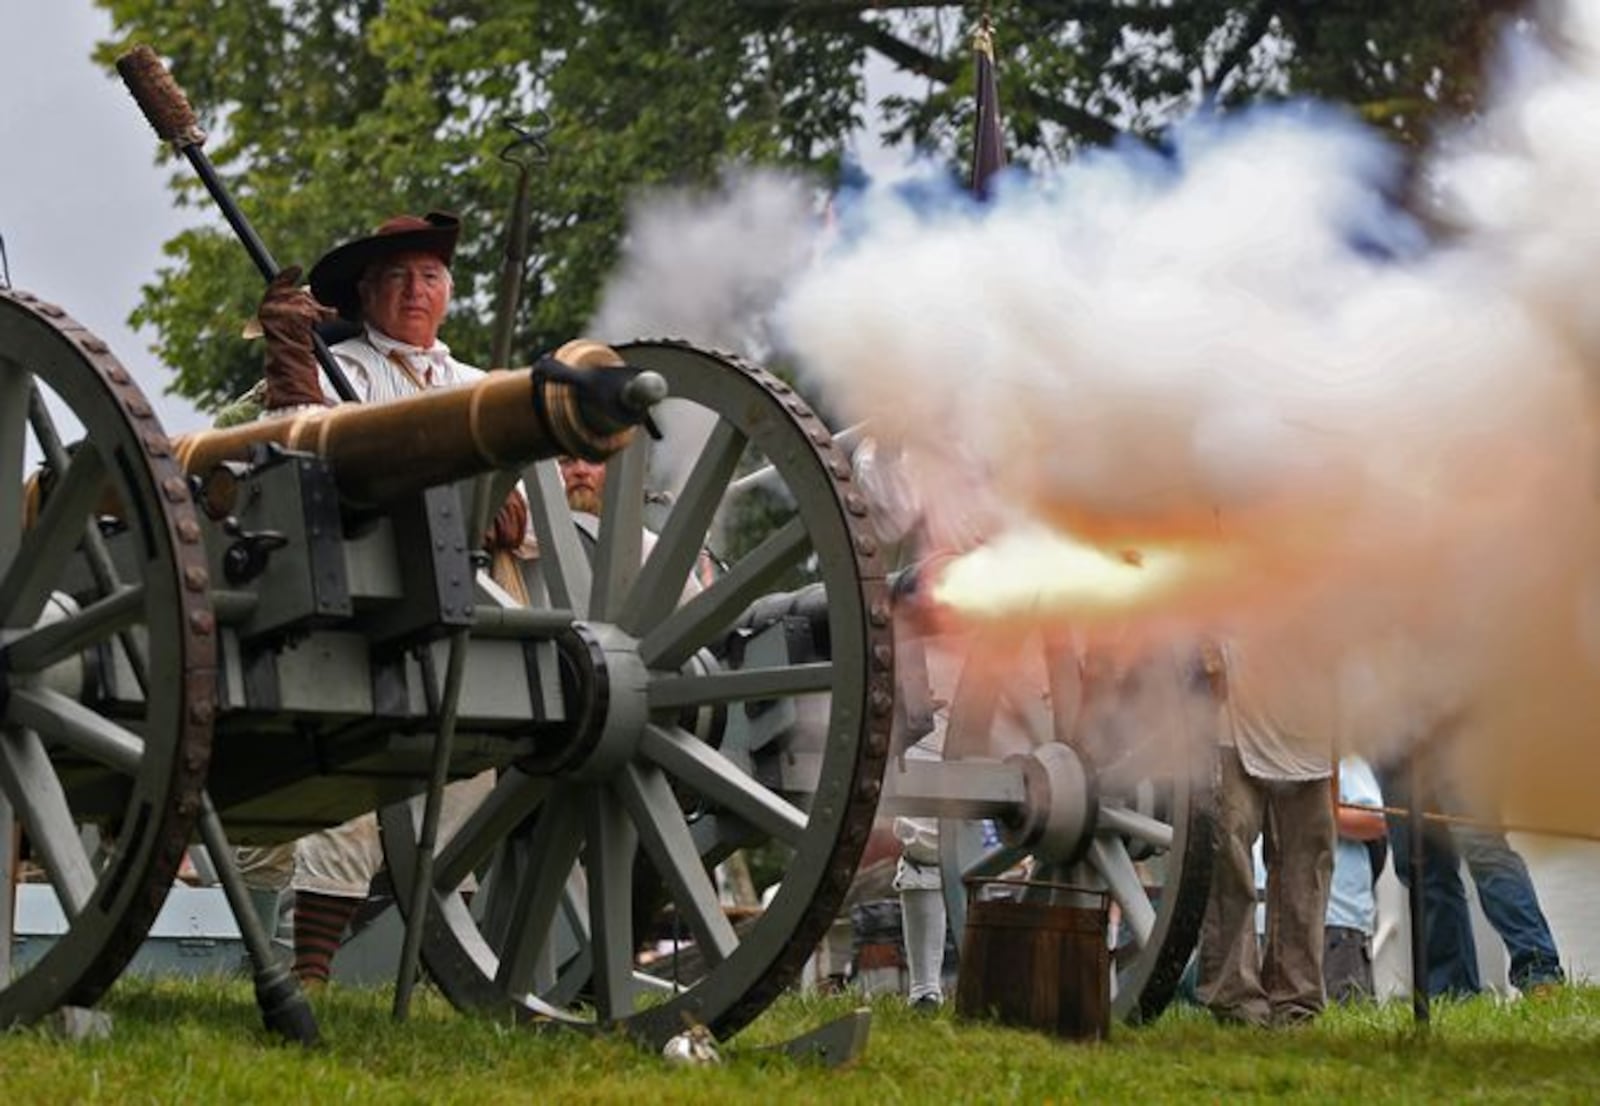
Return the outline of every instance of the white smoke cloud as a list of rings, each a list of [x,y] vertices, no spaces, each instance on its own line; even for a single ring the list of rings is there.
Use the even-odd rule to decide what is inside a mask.
[[[1237,549],[1245,567],[1231,590],[1148,617],[1163,632],[1223,628],[1285,675],[1268,693],[1280,718],[1319,719],[1305,728],[1378,753],[1466,708],[1472,732],[1507,743],[1565,754],[1598,744],[1585,733],[1595,697],[1593,568],[1600,567],[1591,396],[1600,339],[1588,302],[1600,277],[1600,20],[1591,1],[1571,7],[1557,52],[1521,41],[1494,109],[1431,160],[1428,172],[1456,234],[1424,248],[1421,226],[1389,201],[1397,167],[1380,139],[1332,112],[1294,106],[1193,124],[1176,137],[1169,156],[1100,156],[1044,179],[1011,180],[987,209],[921,215],[904,191],[881,190],[864,199],[853,240],[798,283],[783,310],[784,331],[799,358],[846,406],[915,455],[948,456],[956,439],[998,506],[1103,541],[1194,537]],[[942,485],[929,483],[923,496],[937,511]]]
[[[608,279],[587,332],[613,344],[638,339],[671,338],[761,361],[772,353],[769,319],[785,289],[815,257],[820,220],[817,188],[799,177],[772,169],[732,166],[724,170],[719,188],[709,193],[683,189],[662,189],[640,195],[631,208],[620,264]],[[667,447],[654,452],[648,481],[653,492],[674,495],[715,421],[705,409],[667,401],[655,413]]]
[[[795,176],[771,169],[731,167],[724,171],[720,188],[709,194],[679,188],[643,194],[632,206],[620,264],[607,283],[588,331],[610,342],[667,336],[753,357],[770,353],[765,322],[786,287],[813,258],[819,223],[816,187]]]
[[[788,284],[777,322],[785,349],[849,419],[871,418],[875,434],[904,448],[927,510],[1026,517],[1104,542],[1200,538],[1236,551],[1244,568],[1229,588],[1143,616],[1154,634],[1223,631],[1282,664],[1283,717],[1308,717],[1307,702],[1342,742],[1377,754],[1465,711],[1464,735],[1513,808],[1538,806],[1544,823],[1594,826],[1591,796],[1600,778],[1600,652],[1600,534],[1593,390],[1600,379],[1600,203],[1600,0],[1575,0],[1514,31],[1488,108],[1425,161],[1429,222],[1449,230],[1432,238],[1392,201],[1399,167],[1383,141],[1332,110],[1293,105],[1195,123],[1174,137],[1168,154],[1113,152],[1087,158],[1054,174],[1004,180],[995,201],[980,209],[929,183],[871,188],[843,213],[843,235]],[[787,279],[809,252],[810,217],[736,198],[719,207],[665,217],[655,226],[679,274],[762,237],[739,219],[775,216],[772,276]],[[686,308],[709,292],[740,314],[776,288],[769,282],[693,285],[680,277]]]

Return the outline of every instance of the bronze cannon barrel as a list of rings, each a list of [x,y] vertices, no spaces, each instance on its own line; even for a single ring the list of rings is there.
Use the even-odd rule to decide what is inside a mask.
[[[496,371],[469,385],[430,391],[379,404],[346,404],[176,437],[173,450],[188,473],[201,476],[225,461],[246,461],[258,447],[269,445],[316,454],[328,462],[344,502],[355,507],[376,506],[422,489],[564,453],[600,461],[624,447],[666,389],[657,375],[628,368],[614,351],[598,342],[571,341],[530,369]]]

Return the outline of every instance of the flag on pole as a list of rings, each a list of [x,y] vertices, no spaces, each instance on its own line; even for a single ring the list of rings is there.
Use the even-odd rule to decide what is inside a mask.
[[[976,121],[970,186],[973,196],[981,201],[988,198],[990,181],[1006,164],[1001,120],[996,84],[992,28],[989,17],[985,11],[973,36],[976,66]]]

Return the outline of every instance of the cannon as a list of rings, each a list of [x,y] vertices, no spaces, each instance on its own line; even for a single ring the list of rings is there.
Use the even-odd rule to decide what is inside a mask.
[[[1105,895],[1113,909],[1107,930],[1109,1015],[1132,1024],[1155,1019],[1171,1004],[1198,940],[1210,884],[1217,783],[1216,708],[1196,686],[1192,659],[1179,651],[1160,650],[1124,667],[1102,664],[1092,650],[1083,657],[1066,634],[999,630],[945,652],[945,671],[932,681],[950,695],[943,745],[936,760],[893,759],[885,777],[883,811],[938,819],[939,865],[949,921],[955,933],[963,933],[972,896],[990,882],[1021,872],[1027,884],[1004,892],[1031,903],[1082,905],[1084,892]],[[921,650],[901,648],[902,683],[917,684]]]
[[[481,387],[171,439],[112,351],[59,308],[17,290],[0,290],[0,516],[32,523],[0,529],[0,819],[16,818],[28,843],[27,879],[48,882],[68,919],[65,935],[39,958],[0,978],[0,1026],[32,1021],[63,1005],[90,1005],[121,973],[149,928],[198,829],[217,825],[232,844],[271,844],[376,808],[401,904],[418,870],[432,870],[420,948],[426,968],[453,1002],[546,1024],[613,1028],[658,1043],[693,1022],[723,1036],[749,1021],[793,980],[838,909],[876,813],[894,703],[891,615],[881,559],[846,457],[808,406],[779,378],[731,358],[665,340],[617,347],[628,365],[664,379],[663,422],[681,409],[707,428],[677,460],[685,474],[647,556],[641,518],[650,460],[678,444],[632,432],[655,397],[647,382],[540,369],[490,374]],[[530,604],[518,605],[485,572],[467,531],[461,481],[481,473],[526,490],[539,555],[521,564]],[[427,865],[419,865],[411,798],[426,790],[436,735],[450,717],[449,778],[494,772],[490,795]],[[762,597],[803,585],[816,591],[827,654],[803,656],[762,644],[767,620],[746,617]],[[721,548],[719,509],[732,481],[755,468],[778,474],[769,531],[740,550]],[[552,457],[565,451],[610,456],[605,507],[592,543],[574,525]],[[783,877],[766,906],[733,917],[721,906],[713,870],[741,852]],[[726,556],[727,569],[697,589],[685,585],[708,544]],[[441,679],[454,640],[466,648],[460,680]]]

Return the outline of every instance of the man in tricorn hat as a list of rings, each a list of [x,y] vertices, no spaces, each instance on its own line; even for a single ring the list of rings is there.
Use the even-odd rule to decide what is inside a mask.
[[[361,401],[387,401],[428,389],[466,384],[483,376],[483,371],[455,360],[437,334],[448,312],[453,286],[450,267],[461,224],[454,215],[432,212],[424,216],[400,215],[384,221],[373,234],[336,246],[312,266],[309,291],[301,286],[299,267],[284,270],[269,285],[257,314],[266,343],[264,372],[267,418],[332,403],[334,390],[321,371],[313,351],[314,327],[337,316],[360,326],[360,334],[332,345],[332,352]],[[375,817],[368,813],[335,828],[310,835],[295,843],[293,861],[295,972],[303,982],[326,982],[344,929],[364,899],[382,858]],[[527,529],[527,506],[519,491],[512,493],[485,536],[485,548],[498,555],[522,547]],[[447,787],[440,827],[441,838],[447,838],[492,786],[492,773]]]
[[[258,314],[266,340],[266,407],[276,410],[326,404],[335,393],[322,375],[312,350],[312,326],[337,316],[361,326],[361,333],[334,346],[333,353],[363,401],[389,400],[431,387],[470,382],[483,374],[455,360],[438,337],[453,291],[450,267],[460,229],[457,217],[432,211],[425,216],[400,215],[385,221],[371,234],[329,250],[311,269],[309,293],[299,286],[299,267],[284,270],[269,286]]]
[[[432,211],[424,216],[400,215],[384,221],[373,234],[333,248],[311,268],[309,291],[299,286],[300,267],[285,269],[269,284],[257,315],[265,338],[265,406],[269,414],[281,414],[332,403],[333,388],[322,373],[313,351],[313,328],[336,317],[361,326],[360,333],[331,347],[333,354],[361,401],[387,401],[428,389],[466,384],[483,376],[483,371],[456,360],[437,335],[449,309],[453,286],[450,267],[461,224],[456,216]],[[510,496],[485,539],[490,551],[518,549],[526,534],[527,510],[520,493]]]

